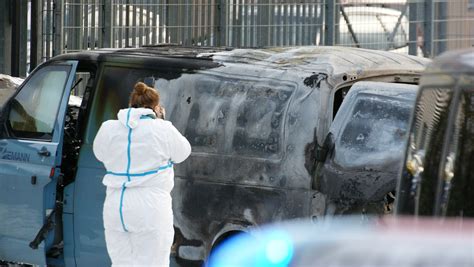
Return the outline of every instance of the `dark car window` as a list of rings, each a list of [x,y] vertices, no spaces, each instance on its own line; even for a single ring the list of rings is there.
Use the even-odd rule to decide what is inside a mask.
[[[474,217],[474,199],[473,195],[474,189],[474,168],[472,162],[474,162],[474,93],[471,89],[461,94],[459,104],[453,129],[452,137],[450,141],[450,148],[447,154],[447,159],[444,165],[440,188],[441,191],[439,195],[443,215],[447,216],[466,217]]]
[[[432,215],[434,210],[435,197],[438,183],[439,166],[442,152],[442,145],[444,140],[452,94],[451,90],[447,88],[423,88],[416,104],[412,123],[412,127],[409,135],[408,148],[405,165],[403,169],[399,189],[398,207],[399,213],[404,214]]]

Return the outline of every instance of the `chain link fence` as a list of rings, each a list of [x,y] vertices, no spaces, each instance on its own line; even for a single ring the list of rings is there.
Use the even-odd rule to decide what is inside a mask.
[[[31,42],[37,42],[41,52],[41,59],[45,60],[57,54],[107,47],[113,48],[134,47],[170,43],[197,46],[259,47],[313,45],[340,45],[392,51],[432,57],[446,50],[472,47],[474,43],[474,0],[216,0],[39,0],[39,6],[41,13],[41,33],[38,41],[32,34]]]

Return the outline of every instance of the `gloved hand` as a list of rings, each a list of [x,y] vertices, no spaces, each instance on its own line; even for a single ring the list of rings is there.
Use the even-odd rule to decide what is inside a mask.
[[[166,112],[164,107],[163,107],[159,105],[157,105],[154,109],[155,113],[157,117],[158,118],[165,119]]]

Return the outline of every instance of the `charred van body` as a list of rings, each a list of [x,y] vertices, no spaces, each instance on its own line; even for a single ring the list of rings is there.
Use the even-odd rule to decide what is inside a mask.
[[[118,110],[127,106],[129,94],[136,82],[142,81],[158,89],[169,120],[187,137],[193,148],[193,153],[186,162],[175,167],[175,186],[173,192],[174,219],[176,232],[174,249],[178,258],[203,261],[214,246],[226,238],[249,227],[274,221],[302,217],[318,218],[325,215],[329,206],[337,214],[364,210],[368,207],[382,207],[385,203],[385,196],[395,189],[395,175],[383,169],[372,171],[363,164],[347,166],[336,161],[339,144],[347,144],[358,135],[350,137],[341,132],[354,120],[352,111],[359,107],[368,116],[364,105],[377,104],[369,97],[391,98],[395,108],[407,97],[389,93],[392,84],[394,91],[412,91],[427,60],[386,52],[337,47],[314,47],[255,49],[184,48],[173,45],[135,49],[89,51],[58,56],[37,68],[4,107],[1,116],[0,155],[17,155],[13,158],[0,158],[0,214],[15,214],[15,220],[0,220],[0,259],[41,265],[57,261],[69,266],[101,266],[109,264],[103,233],[102,211],[105,189],[101,181],[106,169],[93,157],[92,145],[96,132],[103,121],[114,119]],[[355,104],[345,104],[348,116],[338,113],[345,96],[353,86],[367,92],[351,99]],[[68,107],[69,95],[76,91],[82,95],[82,102],[73,107]],[[377,163],[388,165],[395,159],[384,153]],[[366,96],[367,101],[357,106],[359,96]],[[376,119],[397,122],[401,119],[389,117]],[[371,150],[378,144],[365,143]],[[332,123],[337,113],[340,123]]]

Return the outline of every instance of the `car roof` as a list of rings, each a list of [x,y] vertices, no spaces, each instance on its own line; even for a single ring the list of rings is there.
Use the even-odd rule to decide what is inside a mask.
[[[432,63],[428,66],[426,72],[427,74],[446,73],[474,73],[474,51],[473,47],[468,49],[453,51],[446,52],[434,59]]]
[[[300,47],[286,47],[251,49],[203,47],[186,47],[175,45],[160,45],[137,48],[113,49],[101,49],[78,52],[57,56],[52,60],[76,60],[115,61],[126,58],[128,62],[148,60],[169,60],[174,62],[189,59],[197,65],[202,64],[206,66],[214,64],[223,65],[237,64],[244,65],[251,65],[255,67],[268,68],[301,72],[306,73],[323,73],[331,75],[348,75],[347,79],[354,79],[364,76],[403,74],[412,74],[419,75],[430,61],[424,58],[389,52],[347,47],[304,46]]]

